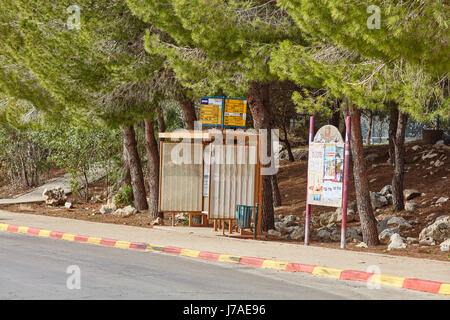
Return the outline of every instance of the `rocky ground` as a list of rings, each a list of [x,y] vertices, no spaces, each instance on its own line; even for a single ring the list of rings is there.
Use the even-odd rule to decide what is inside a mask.
[[[372,205],[375,209],[382,245],[367,249],[364,245],[356,206],[352,172],[350,172],[350,184],[347,238],[350,250],[365,250],[384,253],[422,257],[450,261],[449,241],[444,239],[450,238],[450,205],[449,197],[450,175],[450,147],[441,145],[424,145],[419,142],[411,142],[406,145],[405,188],[406,209],[401,212],[392,212],[391,182],[394,168],[388,163],[388,145],[365,146],[365,155],[368,165],[367,173],[371,192]],[[295,150],[299,161],[292,163],[287,161],[284,154],[280,155],[279,187],[283,198],[283,206],[276,208],[277,219],[276,230],[271,231],[273,238],[282,241],[292,241],[289,231],[286,222],[292,220],[291,215],[295,216],[298,227],[303,228],[305,210],[307,159],[306,151]],[[330,207],[312,206],[312,245],[339,247],[341,212]]]
[[[382,244],[376,247],[366,248],[362,236],[355,199],[352,171],[350,172],[347,241],[349,250],[361,250],[398,255],[402,255],[450,261],[449,241],[450,235],[450,204],[448,191],[450,168],[447,164],[450,160],[450,147],[441,145],[424,145],[417,142],[406,144],[405,188],[406,210],[394,213],[391,208],[392,198],[390,185],[393,173],[393,167],[387,163],[388,155],[388,145],[369,146],[364,149],[368,165],[367,173],[370,185],[372,205],[375,209],[380,239]],[[169,215],[163,220],[155,220],[129,206],[121,207],[111,202],[107,202],[102,180],[91,187],[93,197],[89,203],[80,202],[73,196],[64,199],[60,192],[52,192],[47,203],[3,206],[5,210],[63,217],[93,221],[149,227],[155,224],[172,224]],[[292,242],[302,244],[304,239],[304,219],[306,192],[307,151],[303,148],[293,150],[296,161],[292,163],[286,160],[286,153],[281,153],[280,169],[278,177],[283,206],[276,208],[275,229],[266,233],[266,239],[275,241]],[[340,208],[313,206],[311,222],[311,245],[333,247],[339,248],[341,215]],[[177,214],[175,223],[180,226],[187,224],[188,214]]]

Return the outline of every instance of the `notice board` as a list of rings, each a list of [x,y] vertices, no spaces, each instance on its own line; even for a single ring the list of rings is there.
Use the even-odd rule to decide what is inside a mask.
[[[344,143],[342,137],[337,129],[333,126],[328,125],[321,128],[317,133],[313,141],[309,146],[308,169],[308,204],[337,207],[342,207],[342,199],[344,171]]]

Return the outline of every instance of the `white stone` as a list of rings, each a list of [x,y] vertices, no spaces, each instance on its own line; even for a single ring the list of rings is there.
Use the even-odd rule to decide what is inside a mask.
[[[431,238],[437,241],[444,241],[445,239],[450,238],[450,216],[441,216],[436,219],[434,223],[427,227],[422,230],[419,235],[419,240],[423,240],[427,238]]]
[[[400,231],[398,227],[393,227],[395,228],[389,228],[385,229],[379,233],[379,240],[385,242],[383,241],[388,241],[392,235],[399,232]]]
[[[436,202],[436,204],[439,204],[444,203],[450,198],[444,197],[440,197]]]
[[[365,242],[361,242],[357,245],[356,246],[356,247],[363,248],[368,248],[367,244]]]
[[[450,238],[446,240],[440,244],[440,250],[443,251],[450,251]]]
[[[281,232],[278,231],[273,229],[270,229],[268,232],[269,235],[277,237],[281,237]]]
[[[388,251],[394,249],[403,249],[407,247],[407,245],[404,241],[404,240],[398,233],[394,233],[390,238],[390,241],[388,247]]]
[[[413,202],[406,202],[405,205],[405,209],[407,212],[414,213],[415,211],[419,206],[417,203]]]

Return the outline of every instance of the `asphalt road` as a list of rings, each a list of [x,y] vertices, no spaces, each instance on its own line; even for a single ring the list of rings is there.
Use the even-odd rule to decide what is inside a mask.
[[[239,265],[212,262],[165,254],[127,250],[37,237],[0,231],[0,299],[184,299],[448,299],[448,297],[393,288],[368,289],[366,284],[362,283],[323,278],[300,273],[289,273],[280,271],[259,269]],[[80,271],[80,289],[67,289],[66,280],[73,275],[66,273],[68,266],[78,266]]]

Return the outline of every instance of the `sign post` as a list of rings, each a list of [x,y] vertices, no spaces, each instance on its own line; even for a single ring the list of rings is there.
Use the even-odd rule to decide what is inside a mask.
[[[306,202],[306,206],[305,227],[305,237],[304,241],[305,245],[309,245],[310,224],[310,216],[311,206],[308,202],[308,195],[309,193],[307,188]],[[309,144],[313,143],[314,135],[314,116],[311,116],[310,118],[309,139]]]
[[[322,126],[314,136],[314,117],[310,117],[310,126],[308,160],[307,194],[306,201],[305,230],[305,245],[309,245],[311,205],[338,207],[342,207],[341,242],[341,248],[345,248],[346,230],[347,196],[348,194],[348,177],[350,149],[350,116],[346,120],[346,139],[345,143],[338,129],[331,125]]]

